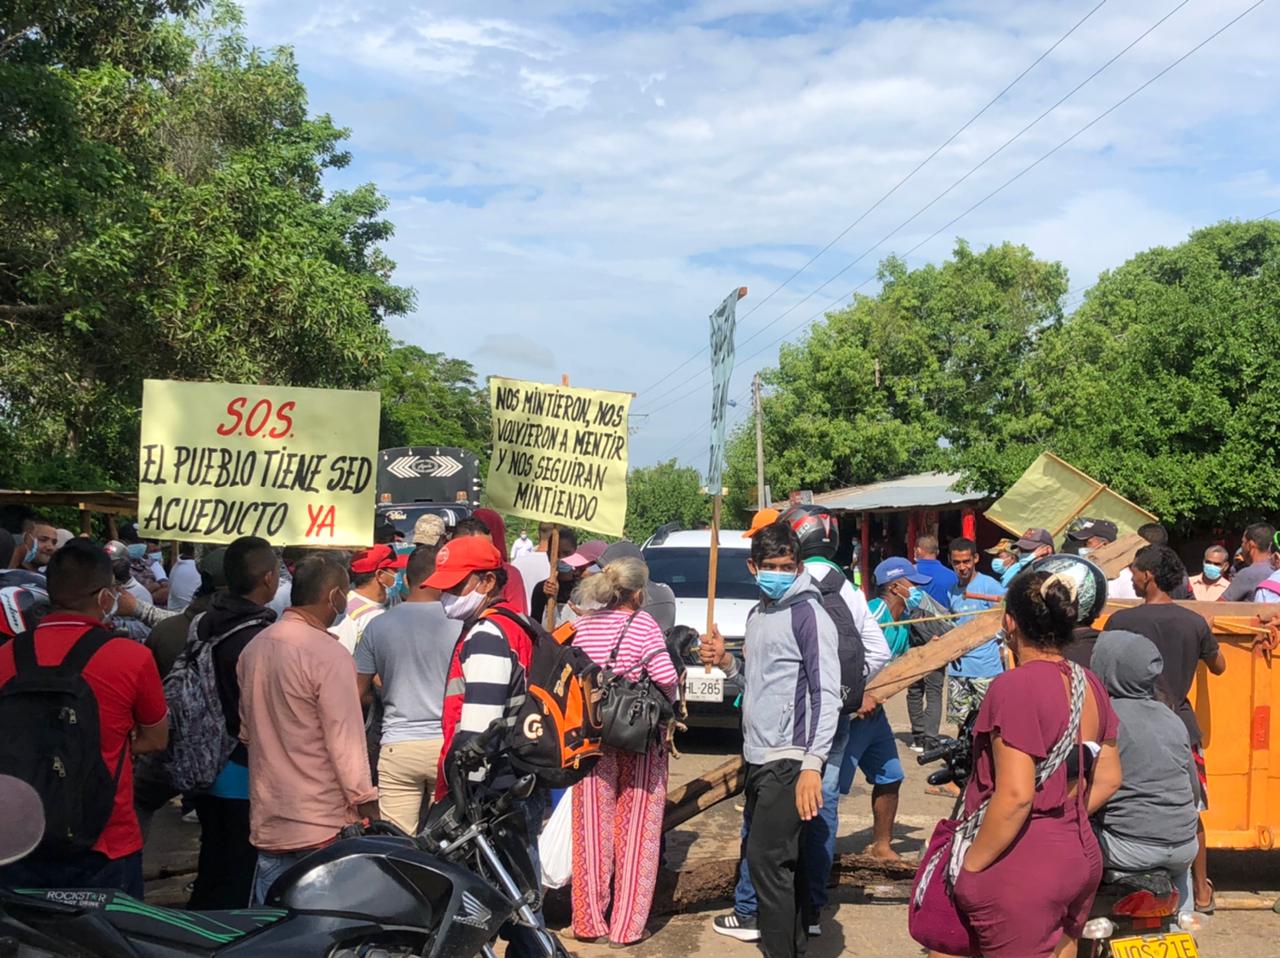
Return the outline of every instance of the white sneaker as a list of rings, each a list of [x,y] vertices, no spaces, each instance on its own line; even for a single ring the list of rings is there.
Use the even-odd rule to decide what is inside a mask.
[[[713,921],[713,930],[717,933],[745,942],[757,942],[760,938],[756,916],[740,916],[736,912],[732,912],[727,915],[717,916]]]

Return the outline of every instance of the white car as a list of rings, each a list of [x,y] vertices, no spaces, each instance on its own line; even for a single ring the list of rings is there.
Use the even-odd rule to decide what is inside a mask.
[[[676,603],[676,624],[689,626],[701,634],[706,631],[710,541],[710,530],[683,530],[655,535],[642,547],[651,579],[667,584],[674,592]],[[720,530],[714,620],[725,639],[726,649],[740,658],[748,612],[759,602],[759,590],[746,564],[750,551],[750,540],[743,537],[743,530]],[[735,703],[741,688],[734,682],[727,682],[718,668],[709,676],[697,662],[695,653],[686,684],[692,724],[708,726],[736,726],[740,717]]]

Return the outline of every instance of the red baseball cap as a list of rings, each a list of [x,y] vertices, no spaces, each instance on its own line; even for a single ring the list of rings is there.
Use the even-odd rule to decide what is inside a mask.
[[[588,540],[580,545],[575,552],[565,557],[562,561],[573,568],[579,568],[598,563],[609,545],[603,540]]]
[[[486,536],[465,536],[449,541],[437,554],[435,571],[420,586],[434,589],[447,590],[456,586],[474,572],[495,571],[503,566],[502,555]]]
[[[353,558],[350,564],[351,572],[358,574],[364,574],[378,571],[384,569],[404,569],[407,565],[408,555],[398,555],[394,547],[386,544],[373,546]]]

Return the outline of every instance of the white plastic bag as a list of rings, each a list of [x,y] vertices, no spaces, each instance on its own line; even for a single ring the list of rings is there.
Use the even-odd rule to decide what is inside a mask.
[[[566,790],[553,811],[540,836],[538,846],[542,883],[545,888],[560,888],[570,883],[573,864],[572,811],[573,787]]]

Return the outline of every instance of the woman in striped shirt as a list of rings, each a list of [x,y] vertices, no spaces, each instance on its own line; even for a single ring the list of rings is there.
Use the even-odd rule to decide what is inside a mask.
[[[664,742],[657,742],[643,755],[606,748],[594,770],[573,789],[573,870],[572,891],[574,935],[581,941],[593,941],[606,936],[617,945],[633,944],[649,937],[645,930],[657,877],[668,775],[668,756]],[[620,558],[581,584],[583,603],[599,609],[578,619],[574,643],[602,667],[613,657],[613,670],[634,681],[645,673],[670,698],[674,698],[678,678],[659,625],[647,612],[639,611],[644,603],[649,570],[639,558]]]

